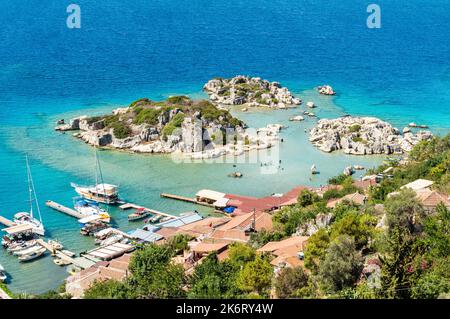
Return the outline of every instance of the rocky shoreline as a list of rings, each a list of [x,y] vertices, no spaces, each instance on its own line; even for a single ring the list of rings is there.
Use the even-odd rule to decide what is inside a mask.
[[[357,155],[388,154],[403,154],[412,150],[413,146],[421,141],[430,139],[433,135],[428,131],[420,131],[415,134],[408,130],[404,130],[403,136],[399,130],[395,128],[390,124],[374,117],[358,117],[347,116],[334,119],[325,119],[319,120],[316,126],[310,131],[309,136],[310,142],[324,152],[331,152],[341,150],[346,154]]]
[[[282,87],[279,82],[270,82],[259,77],[237,76],[229,79],[217,78],[208,81],[204,86],[204,91],[208,94],[211,101],[217,105],[244,105],[252,107],[265,107],[283,109],[296,106],[302,103],[301,99],[295,97],[286,87]]]
[[[240,155],[248,151],[269,148],[275,145],[279,138],[278,133],[281,129],[282,125],[272,124],[258,130],[248,129],[243,122],[233,117],[228,111],[219,109],[207,100],[194,101],[185,96],[176,96],[162,102],[155,102],[148,99],[141,99],[134,102],[128,107],[115,109],[111,114],[93,117],[81,116],[70,120],[69,124],[61,124],[65,121],[60,121],[55,131],[78,131],[72,135],[90,145],[98,147],[128,151],[136,153],[157,153],[166,154],[178,152],[195,159],[202,158],[213,158],[228,154],[235,155]]]

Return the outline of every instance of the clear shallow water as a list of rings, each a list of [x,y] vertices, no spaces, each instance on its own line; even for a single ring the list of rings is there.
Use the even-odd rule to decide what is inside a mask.
[[[381,1],[383,29],[370,31],[365,25],[367,2],[343,1],[332,3],[328,1],[213,1],[196,0],[148,1],[76,1],[82,7],[82,29],[70,30],[65,27],[65,2],[27,0],[22,1],[1,1],[0,6],[0,170],[0,215],[11,216],[17,211],[27,209],[27,194],[24,155],[29,155],[45,223],[51,237],[58,238],[70,249],[78,252],[94,246],[92,240],[79,236],[75,219],[47,209],[43,204],[47,198],[69,205],[74,194],[69,182],[89,183],[94,170],[92,149],[68,135],[58,134],[51,130],[56,120],[90,112],[102,112],[144,96],[159,100],[174,94],[189,94],[194,97],[202,96],[201,87],[210,77],[249,74],[281,82],[306,101],[313,100],[320,106],[315,112],[321,117],[332,117],[344,114],[373,115],[389,121],[400,128],[412,121],[430,125],[434,132],[444,134],[450,131],[450,55],[448,22],[450,18],[450,2],[443,0],[401,3]],[[282,133],[285,141],[280,147],[283,170],[274,175],[261,174],[260,165],[238,164],[238,169],[244,173],[244,178],[237,180],[225,176],[237,168],[229,164],[174,164],[168,156],[148,156],[106,151],[101,152],[102,166],[108,182],[120,184],[123,198],[157,209],[177,214],[195,208],[190,205],[159,198],[161,191],[190,196],[203,187],[234,193],[262,196],[275,192],[284,192],[299,184],[319,185],[351,163],[372,167],[380,162],[380,157],[365,158],[321,153],[306,142],[304,130],[314,122],[291,123],[287,119],[300,110],[240,113],[236,114],[250,125],[257,127],[272,123],[281,123],[290,126]],[[15,291],[41,292],[57,286],[66,276],[64,269],[54,265],[49,257],[30,264],[21,264],[1,250],[0,261],[12,275],[11,288]],[[319,97],[310,88],[329,82],[339,93],[335,98]],[[120,229],[128,230],[139,226],[126,221],[127,213],[113,209],[111,213]],[[314,162],[322,173],[310,180],[309,168]]]

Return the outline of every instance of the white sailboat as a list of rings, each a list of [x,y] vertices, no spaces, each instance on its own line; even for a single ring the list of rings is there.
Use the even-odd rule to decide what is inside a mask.
[[[3,282],[5,282],[7,278],[7,275],[5,270],[4,268],[0,263],[0,283]]]
[[[23,224],[32,226],[32,231],[39,235],[44,236],[45,232],[44,226],[42,222],[42,219],[37,197],[36,194],[33,181],[29,164],[28,157],[26,157],[27,173],[29,192],[30,212],[20,212],[14,215],[14,222],[19,225]],[[33,201],[36,205],[37,214],[38,212],[39,219],[36,219],[33,214]]]
[[[101,169],[99,160],[97,154],[97,150],[95,150],[95,174],[96,184],[93,186],[80,186],[74,183],[70,184],[80,196],[86,199],[99,203],[107,204],[109,205],[118,203],[118,186],[110,184],[103,183],[103,177]]]

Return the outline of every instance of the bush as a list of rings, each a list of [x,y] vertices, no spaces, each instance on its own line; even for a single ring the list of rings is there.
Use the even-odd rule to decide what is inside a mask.
[[[136,116],[133,122],[138,125],[143,124],[155,125],[158,124],[158,117],[161,115],[162,111],[161,109],[151,108],[138,108],[135,110]]]
[[[349,132],[353,133],[358,132],[360,131],[361,127],[360,125],[356,124],[353,125],[349,127]]]
[[[114,136],[119,139],[123,139],[128,137],[130,136],[132,132],[130,128],[127,124],[120,122],[116,122],[112,124],[112,125]]]

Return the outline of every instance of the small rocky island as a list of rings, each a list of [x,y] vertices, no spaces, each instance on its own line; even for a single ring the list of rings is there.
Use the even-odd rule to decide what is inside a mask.
[[[390,124],[374,117],[356,117],[346,116],[335,119],[325,119],[319,120],[317,124],[310,132],[309,140],[322,151],[329,152],[340,150],[347,154],[360,155],[383,154],[402,154],[411,151],[412,147],[421,141],[431,139],[432,133],[428,131],[420,131],[415,134],[407,130],[402,134]]]
[[[204,86],[204,91],[208,94],[211,101],[217,105],[246,105],[252,107],[266,107],[283,109],[299,105],[303,102],[294,96],[286,87],[282,87],[279,82],[270,82],[259,77],[237,76],[229,79],[217,78],[208,81]]]
[[[74,136],[94,146],[124,150],[139,153],[168,153],[179,152],[190,154],[192,158],[210,158],[217,157],[227,154],[239,155],[253,149],[262,149],[271,147],[278,138],[278,133],[281,129],[281,125],[269,125],[253,134],[247,131],[245,123],[234,117],[226,110],[220,109],[207,100],[195,101],[186,96],[175,96],[169,98],[165,101],[157,102],[144,98],[131,103],[128,107],[115,109],[111,114],[91,117],[83,116],[70,120],[70,124],[59,124],[54,130],[61,131],[77,131]]]

